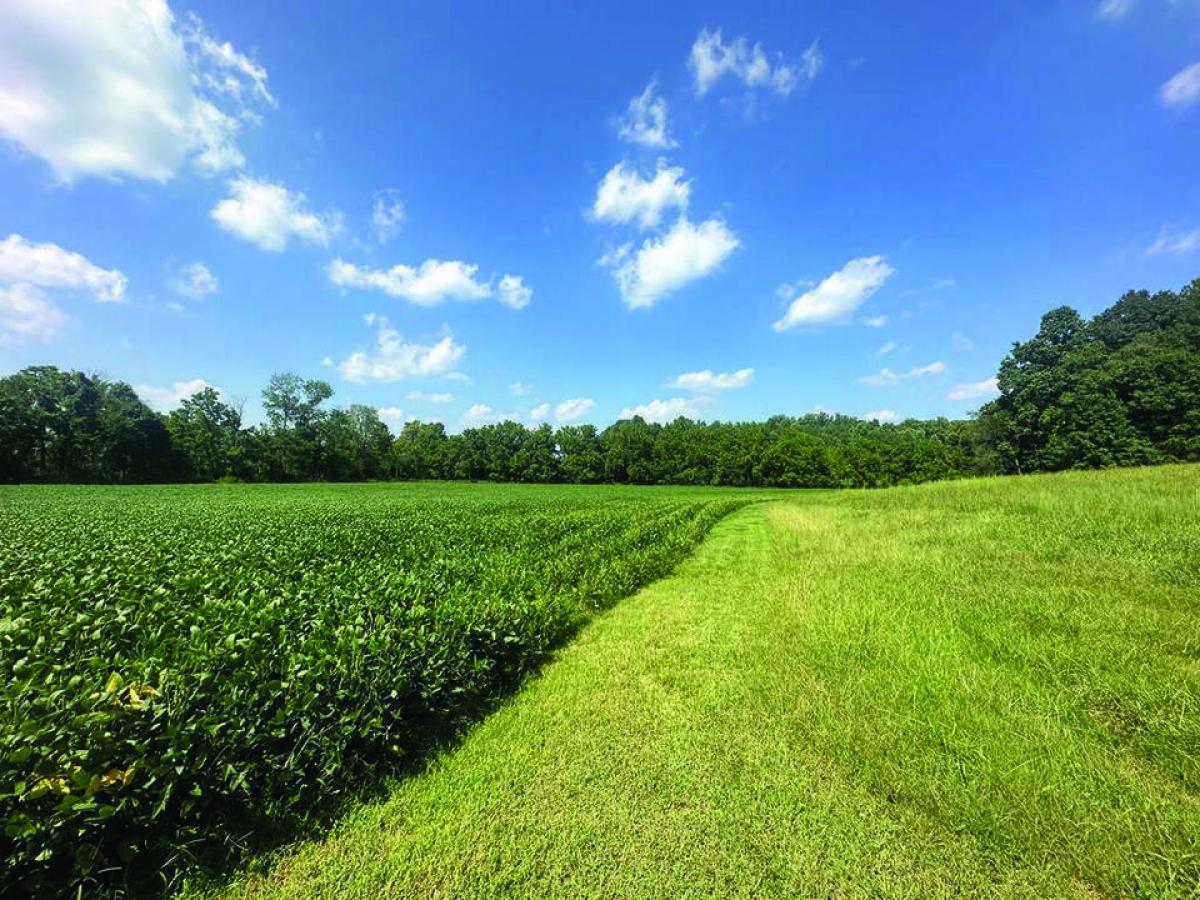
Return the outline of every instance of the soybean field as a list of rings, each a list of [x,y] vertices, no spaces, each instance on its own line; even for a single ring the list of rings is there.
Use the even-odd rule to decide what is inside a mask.
[[[14,487],[0,489],[0,877],[4,893],[160,892],[189,867],[220,865],[271,834],[287,834],[384,773],[393,773],[516,684],[590,615],[671,570],[722,516],[756,497],[713,490],[395,484],[338,486]]]

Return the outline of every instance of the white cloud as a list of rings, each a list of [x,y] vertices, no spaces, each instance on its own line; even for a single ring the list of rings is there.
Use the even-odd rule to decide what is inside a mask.
[[[477,403],[468,408],[462,415],[462,423],[464,427],[479,427],[504,421],[517,421],[520,417],[518,413],[512,411],[506,412],[497,411],[487,404]]]
[[[683,398],[655,399],[643,404],[622,409],[618,419],[627,419],[639,416],[648,422],[667,423],[681,416],[694,419],[698,418],[707,398],[700,397],[696,398]]]
[[[993,376],[982,381],[974,383],[960,384],[953,387],[947,395],[950,400],[958,401],[982,398],[999,392],[997,378]]]
[[[900,417],[898,413],[894,411],[886,409],[881,409],[866,412],[860,418],[865,421],[871,421],[881,423],[893,423],[899,421]]]
[[[728,44],[724,42],[721,30],[711,31],[702,28],[690,51],[688,64],[693,76],[696,96],[703,96],[718,81],[727,75],[739,79],[747,88],[768,87],[784,98],[792,92],[801,78],[812,80],[822,67],[822,59],[818,45],[815,41],[806,51],[802,59],[799,73],[794,67],[781,63],[778,53],[776,64],[772,66],[760,44],[749,46],[745,38],[739,37]]]
[[[956,331],[951,334],[951,343],[952,347],[955,351],[964,352],[975,349],[975,343],[969,338],[960,332]]]
[[[1188,107],[1200,102],[1200,61],[1185,67],[1160,87],[1160,100],[1164,105],[1176,107]]]
[[[810,81],[816,78],[824,64],[824,58],[821,52],[818,41],[814,40],[805,51],[801,58],[800,71],[804,78]]]
[[[182,33],[186,44],[193,49],[194,54],[212,66],[215,71],[202,71],[197,74],[200,80],[217,92],[231,96],[244,106],[246,89],[261,102],[271,106],[277,105],[267,86],[268,75],[266,69],[238,51],[228,41],[218,42],[209,35],[199,17],[192,12]]]
[[[415,421],[417,417],[411,414],[405,414],[401,408],[394,406],[380,407],[376,409],[379,418],[391,427],[407,422]]]
[[[393,382],[412,377],[446,374],[452,372],[465,353],[465,347],[455,342],[449,333],[432,345],[406,342],[384,317],[369,313],[364,319],[368,325],[376,325],[378,329],[376,352],[356,351],[337,365],[338,371],[346,380],[358,383]]]
[[[513,396],[517,397],[524,396],[530,388],[522,382],[518,381],[509,385],[509,393]]]
[[[894,271],[881,255],[852,259],[840,270],[828,276],[817,286],[806,291],[792,301],[783,317],[774,323],[774,330],[782,331],[797,325],[829,323],[846,321],[864,301],[877,291]],[[887,323],[884,318],[880,325]]]
[[[680,374],[667,385],[673,388],[702,394],[747,387],[753,380],[754,368],[744,368],[731,373],[714,373],[711,369]]]
[[[385,243],[399,232],[405,220],[406,214],[404,204],[399,198],[399,193],[391,188],[379,192],[375,195],[372,216],[372,226],[376,240],[381,244]]]
[[[119,271],[102,269],[80,254],[68,251],[52,243],[33,243],[16,233],[0,242],[0,343],[29,338],[49,340],[61,333],[69,320],[45,289],[90,293],[99,302],[119,302],[123,297],[128,279]]]
[[[518,310],[522,309],[529,305],[533,293],[532,289],[525,285],[521,276],[506,274],[499,281],[497,292],[497,299],[503,304]]]
[[[557,421],[566,422],[580,419],[594,408],[594,401],[589,398],[572,398],[559,403],[555,408],[555,417]]]
[[[1150,256],[1165,254],[1184,254],[1200,250],[1200,228],[1191,232],[1173,233],[1164,230],[1155,242],[1145,249],[1145,255]]]
[[[281,252],[293,236],[308,242],[323,246],[342,228],[342,215],[336,211],[318,214],[305,209],[306,198],[303,193],[289,191],[282,185],[241,176],[229,184],[230,196],[220,201],[211,211],[212,218],[226,230],[268,251]]]
[[[414,390],[407,393],[406,398],[411,401],[418,402],[436,404],[445,404],[451,402],[454,398],[452,394],[443,392],[433,393],[418,390]]]
[[[12,234],[0,243],[0,283],[26,283],[44,288],[61,288],[90,292],[96,300],[103,302],[115,302],[122,300],[127,282],[126,276],[116,269],[104,270],[80,254],[68,251],[52,243],[34,243],[17,234]]]
[[[897,345],[896,341],[887,341],[876,351],[875,356],[880,357],[887,355],[896,349]]]
[[[534,407],[529,414],[530,421],[534,423],[538,423],[546,420],[549,416],[551,412],[551,403],[545,402]]]
[[[627,111],[617,122],[619,136],[626,141],[655,149],[671,149],[679,144],[668,135],[668,105],[664,98],[655,95],[655,82],[651,81],[642,93],[630,101]]]
[[[202,378],[194,378],[186,381],[178,381],[167,387],[144,384],[135,385],[134,390],[145,403],[155,409],[162,412],[168,411],[180,405],[183,400],[206,388],[214,388],[220,395],[224,393],[221,389],[209,383]]]
[[[887,325],[889,318],[887,315],[876,315],[878,316],[869,317],[863,320],[863,324],[873,328],[881,328]]]
[[[34,338],[47,341],[59,335],[70,319],[39,288],[27,283],[18,283],[7,286],[0,285],[0,346],[12,339]]]
[[[942,373],[945,369],[945,364],[939,360],[925,366],[915,367],[906,372],[896,373],[887,368],[881,369],[878,373],[860,378],[861,383],[873,386],[886,386],[895,384],[903,381]]]
[[[170,288],[180,295],[194,299],[199,299],[217,292],[219,288],[219,281],[203,262],[193,262],[176,268],[168,283]]]
[[[957,283],[955,279],[951,277],[944,277],[935,281],[932,286],[932,289],[936,291],[950,289],[956,287]]]
[[[1097,17],[1111,21],[1115,21],[1125,17],[1132,9],[1134,5],[1134,0],[1101,0],[1096,10]]]
[[[631,309],[650,307],[661,298],[714,271],[739,245],[739,240],[720,218],[713,217],[695,226],[682,216],[669,231],[654,240],[647,239],[635,252],[629,244],[601,258],[600,263],[611,267],[625,304]]]
[[[462,384],[466,386],[470,386],[474,383],[472,377],[462,372],[454,371],[446,374],[442,377],[446,380],[454,381]]]
[[[613,223],[627,223],[634,220],[644,229],[657,227],[666,211],[672,208],[686,210],[690,198],[691,182],[683,180],[685,173],[681,167],[668,167],[665,160],[659,159],[654,177],[646,179],[638,171],[622,162],[613,167],[604,177],[598,187],[591,214],[595,220]]]
[[[436,306],[448,300],[467,301],[485,299],[495,296],[498,301],[515,309],[527,307],[532,295],[532,289],[526,286],[520,276],[506,274],[500,279],[498,290],[476,278],[477,265],[456,261],[427,260],[416,268],[399,263],[386,270],[360,267],[339,258],[330,263],[326,272],[333,283],[340,286],[378,289],[391,296],[404,299],[420,306]]]
[[[213,41],[194,17],[180,30],[165,0],[95,0],[88,2],[41,2],[5,3],[0,38],[0,133],[49,164],[59,181],[70,182],[81,176],[130,177],[166,182],[189,160],[205,171],[216,171],[245,163],[234,141],[240,128],[239,120],[217,104],[232,105],[232,113],[251,119],[245,100],[273,103],[264,69],[226,43]]]

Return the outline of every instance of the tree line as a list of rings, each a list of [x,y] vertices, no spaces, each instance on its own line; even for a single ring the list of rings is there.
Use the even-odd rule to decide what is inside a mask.
[[[1088,322],[1068,306],[1048,311],[1031,341],[1015,343],[996,376],[1000,395],[968,420],[933,419],[884,424],[824,413],[740,423],[698,422],[683,418],[662,425],[634,417],[600,430],[591,425],[527,427],[512,420],[451,434],[438,422],[408,422],[394,438],[372,406],[330,407],[333,389],[327,382],[287,373],[273,375],[262,396],[266,422],[247,428],[239,410],[211,388],[201,389],[164,416],[147,407],[128,384],[81,372],[35,365],[0,380],[0,481],[15,482],[279,481],[401,479],[460,479],[535,482],[669,484],[789,487],[876,487],[976,474],[1012,473],[1200,459],[1200,282],[1199,278],[1178,292],[1132,291]]]

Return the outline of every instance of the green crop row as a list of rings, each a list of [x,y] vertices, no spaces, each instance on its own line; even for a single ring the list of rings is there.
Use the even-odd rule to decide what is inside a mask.
[[[284,831],[402,765],[427,741],[515,683],[590,614],[671,570],[722,514],[747,501],[711,491],[435,485],[309,486],[115,488],[32,487],[0,489],[0,893],[158,892],[187,867],[228,861],[251,836]]]

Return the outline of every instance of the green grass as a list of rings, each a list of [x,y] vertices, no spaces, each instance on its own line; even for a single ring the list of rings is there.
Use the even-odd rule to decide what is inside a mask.
[[[950,483],[875,492],[822,493],[748,507],[728,516],[679,570],[595,619],[533,681],[424,772],[397,784],[387,800],[360,807],[322,841],[301,845],[217,892],[223,897],[796,896],[1184,896],[1200,891],[1200,466],[1177,467]]]

